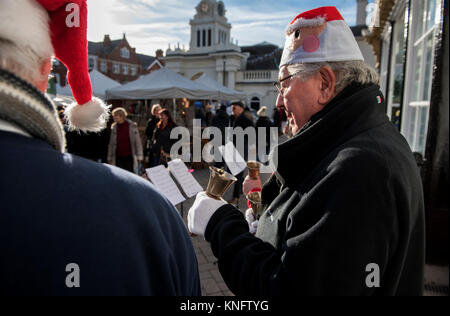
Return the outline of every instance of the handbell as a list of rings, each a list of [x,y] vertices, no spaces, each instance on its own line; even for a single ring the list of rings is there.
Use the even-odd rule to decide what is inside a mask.
[[[249,201],[253,212],[254,218],[259,220],[262,207],[261,200],[261,192],[251,192],[253,193],[249,193],[246,198]]]
[[[210,167],[210,177],[208,185],[206,190],[206,194],[210,197],[215,199],[220,200],[228,189],[237,179],[237,178],[222,169],[219,169],[214,167]]]

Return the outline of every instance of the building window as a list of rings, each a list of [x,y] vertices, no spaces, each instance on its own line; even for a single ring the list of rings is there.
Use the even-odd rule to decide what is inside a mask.
[[[391,122],[399,129],[401,113],[401,104],[403,93],[404,71],[404,64],[405,60],[404,58],[406,51],[406,34],[405,29],[407,21],[405,19],[407,16],[403,10],[403,14],[396,22],[392,30],[393,34],[392,41],[392,55],[389,57],[391,61],[391,66],[389,72],[389,85],[387,94],[388,98],[387,102],[388,110],[388,116],[391,118]]]
[[[107,62],[105,61],[101,61],[100,68],[101,72],[106,73],[107,73]]]
[[[260,98],[258,97],[253,97],[251,100],[251,108],[257,110],[261,109],[260,108]]]
[[[434,39],[437,31],[440,18],[440,1],[436,0],[429,0],[427,1],[415,1],[411,2],[412,14],[412,20],[410,32],[411,38],[408,49],[407,90],[405,93],[405,105],[406,103],[404,118],[405,123],[402,127],[402,131],[414,152],[425,154],[426,138],[427,134],[432,82],[434,58],[435,43]]]
[[[122,65],[122,72],[124,75],[128,75],[129,71],[128,65]]]
[[[206,30],[203,30],[202,33],[202,46],[205,47],[206,45]]]
[[[126,47],[122,47],[124,48],[121,48],[121,57],[127,59],[131,58],[130,57],[130,52]]]
[[[132,76],[136,76],[137,74],[137,68],[138,67],[135,66],[131,67],[131,74]]]
[[[208,46],[211,46],[212,42],[211,44],[212,40],[212,32],[210,28],[208,31]]]
[[[120,65],[115,63],[114,65],[113,63],[113,73],[116,74],[120,74]]]
[[[200,47],[201,43],[201,34],[200,30],[197,30],[197,47]]]
[[[89,70],[90,72],[93,68],[94,70],[95,60],[93,57],[89,57]]]

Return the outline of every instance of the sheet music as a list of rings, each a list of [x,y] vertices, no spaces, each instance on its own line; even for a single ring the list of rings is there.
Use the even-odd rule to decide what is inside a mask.
[[[220,152],[232,174],[235,176],[237,175],[246,169],[247,165],[245,161],[239,153],[235,147],[232,142],[228,142],[225,146],[220,146],[219,149]]]
[[[176,159],[168,162],[169,170],[178,182],[182,188],[184,192],[189,198],[191,197],[204,190],[191,173],[189,173],[188,169],[185,164],[181,159]]]
[[[185,201],[185,199],[179,190],[172,178],[171,178],[169,173],[164,166],[161,165],[156,167],[152,168],[146,170],[147,175],[150,180],[161,193],[175,206],[180,203]]]

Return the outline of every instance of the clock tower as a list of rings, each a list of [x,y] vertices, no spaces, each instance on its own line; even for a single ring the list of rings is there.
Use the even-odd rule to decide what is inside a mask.
[[[196,14],[190,22],[191,30],[190,51],[197,53],[206,53],[221,50],[238,50],[238,47],[232,43],[230,37],[231,25],[227,22],[225,5],[222,1],[210,0],[203,0],[196,6]]]
[[[211,0],[201,0],[195,8],[196,14],[190,21],[191,34],[190,41],[189,50],[180,49],[179,46],[173,50],[169,48],[166,52],[166,66],[178,73],[183,75],[188,78],[192,78],[204,74],[214,79],[219,83],[234,90],[237,77],[237,72],[245,65],[247,56],[241,52],[241,48],[231,40],[230,34],[231,30],[231,26],[226,17],[226,9],[223,1]]]

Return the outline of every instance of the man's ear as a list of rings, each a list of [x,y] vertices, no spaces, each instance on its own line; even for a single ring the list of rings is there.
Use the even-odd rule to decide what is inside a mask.
[[[330,67],[327,66],[320,68],[319,73],[321,81],[320,86],[320,94],[319,99],[318,101],[320,105],[324,106],[330,102],[334,97],[335,95],[336,77],[334,73]]]
[[[40,69],[39,69],[43,79],[42,80],[41,82],[37,82],[36,85],[38,89],[44,93],[46,92],[48,83],[48,77],[51,72],[52,68],[52,62],[51,58],[45,60],[44,61],[41,65]]]

